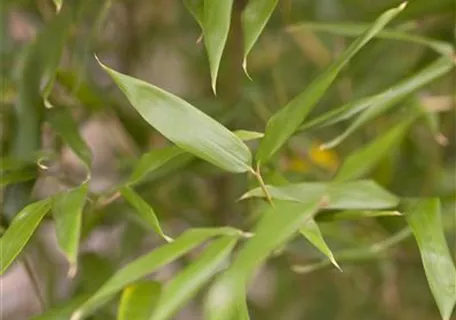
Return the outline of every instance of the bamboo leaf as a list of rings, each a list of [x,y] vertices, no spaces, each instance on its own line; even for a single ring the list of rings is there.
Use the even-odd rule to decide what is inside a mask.
[[[154,230],[154,231],[168,242],[172,241],[172,238],[168,237],[162,230],[158,219],[152,207],[133,190],[129,187],[123,187],[119,190],[122,195],[130,204],[136,211],[136,212],[147,225]]]
[[[212,237],[224,235],[239,236],[241,231],[231,228],[226,227],[224,228],[210,228],[190,229],[172,242],[166,244],[139,258],[128,264],[116,273],[84,303],[73,313],[71,320],[83,319],[87,317],[112,298],[116,294],[126,286],[157,270],[161,267],[177,259],[188,252]]]
[[[216,93],[216,83],[220,64],[222,56],[227,40],[230,27],[232,7],[233,5],[233,0],[226,0],[222,1],[216,0],[204,0],[204,14],[203,27],[204,41],[209,61],[211,77],[211,85],[214,93]]]
[[[157,303],[162,290],[162,286],[159,282],[147,280],[144,280],[127,287],[124,290],[121,297],[118,310],[118,315],[117,320],[128,320],[132,319],[137,320],[149,320]]]
[[[81,233],[82,213],[88,190],[88,184],[82,184],[82,185],[69,191],[60,193],[55,196],[53,200],[52,210],[55,222],[56,234],[58,243],[70,264],[69,275],[73,277],[77,270],[77,259],[80,237]]]
[[[427,199],[410,199],[405,202],[405,218],[412,231],[418,245],[429,286],[434,297],[443,320],[449,320],[456,302],[456,269],[452,260],[448,246],[445,239],[444,230],[441,217],[440,204],[440,200],[432,197]]]
[[[200,26],[202,29],[204,25],[204,0],[183,0],[184,4],[188,10]]]
[[[397,211],[383,211],[361,210],[344,210],[346,211],[326,212],[320,212],[316,217],[316,221],[321,222],[328,222],[346,220],[357,220],[366,218],[370,218],[391,216],[401,216],[402,214]]]
[[[20,168],[19,170],[15,170],[1,171],[0,174],[0,187],[5,187],[9,185],[14,184],[21,182],[32,180],[37,177],[37,171],[36,167],[28,166],[26,167]]]
[[[265,163],[290,137],[299,127],[306,117],[336,78],[339,73],[346,64],[391,20],[405,7],[405,2],[398,7],[390,10],[384,13],[373,23],[371,27],[351,44],[328,68],[309,85],[307,89],[295,98],[269,120],[266,127],[265,136],[262,140],[256,155],[257,162]]]
[[[205,250],[203,254],[199,258],[178,274],[167,284],[157,304],[151,320],[162,320],[171,319],[174,313],[192,297],[204,284],[208,282],[219,269],[221,265],[229,255],[237,242],[237,238],[226,236],[213,241]]]
[[[242,25],[244,38],[244,50],[243,67],[247,75],[247,57],[268,21],[274,10],[279,0],[249,0],[245,8],[242,13],[241,18]]]
[[[31,320],[68,320],[74,310],[78,307],[88,298],[88,294],[81,294],[83,295],[78,295],[63,303],[55,307],[53,307],[44,313],[40,315],[31,318]]]
[[[183,149],[223,169],[233,172],[243,172],[250,171],[251,155],[246,145],[234,134],[219,123],[185,101],[159,88],[137,79],[119,73],[99,63],[105,69],[124,93],[135,108],[145,120],[167,138]]]
[[[246,284],[253,275],[255,271],[267,258],[273,251],[292,237],[304,224],[309,219],[311,219],[318,209],[319,203],[323,194],[319,194],[314,196],[308,196],[306,204],[286,201],[274,201],[275,206],[270,208],[262,217],[255,229],[255,236],[247,240],[228,269],[215,283],[211,288],[205,302],[205,311],[206,319],[211,320],[215,319],[220,320],[224,320],[233,319],[234,314],[238,308],[239,300],[243,295]]]
[[[43,218],[49,210],[52,202],[50,197],[45,199],[38,201],[27,206],[17,214],[9,227],[5,231],[0,239],[0,248],[1,252],[0,259],[0,275],[2,275],[21,252],[29,240]]]
[[[247,141],[259,139],[263,137],[264,135],[263,133],[254,131],[242,130],[239,130],[232,132],[237,136],[243,141]]]
[[[370,180],[360,180],[358,181],[338,183],[328,183],[312,182],[300,183],[277,186],[266,185],[266,189],[273,199],[302,202],[305,203],[309,197],[323,193],[327,194],[328,198],[325,200],[324,209],[358,210],[363,209],[385,209],[394,207],[398,205],[399,199]],[[252,197],[265,197],[264,193],[261,188],[255,188],[244,194],[240,199],[246,199]]]

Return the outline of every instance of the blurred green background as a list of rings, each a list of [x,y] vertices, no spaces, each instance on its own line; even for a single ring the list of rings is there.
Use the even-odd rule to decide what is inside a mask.
[[[49,101],[55,106],[69,108],[80,125],[80,131],[93,152],[91,192],[106,194],[130,172],[132,164],[146,151],[170,144],[143,121],[95,61],[94,54],[112,68],[154,84],[188,101],[233,130],[245,129],[262,132],[269,117],[305,88],[315,76],[351,43],[351,38],[311,28],[288,28],[303,22],[331,23],[372,21],[385,9],[398,5],[401,1],[311,0],[281,0],[249,57],[250,81],[242,71],[242,36],[240,28],[240,13],[247,0],[236,0],[228,42],[222,61],[216,97],[211,91],[208,64],[199,26],[180,0],[63,1],[71,10],[68,27],[68,36],[62,43],[63,54]],[[387,251],[358,261],[342,262],[343,274],[329,267],[306,274],[297,274],[290,269],[291,264],[305,264],[322,259],[320,253],[302,239],[294,241],[285,254],[274,256],[261,271],[251,287],[248,298],[252,319],[321,320],[367,319],[438,320],[439,315],[427,284],[416,244],[409,238]],[[444,223],[451,251],[456,247],[455,219],[456,194],[455,71],[417,92],[355,133],[334,150],[322,151],[317,147],[341,133],[347,126],[345,122],[295,135],[265,173],[267,182],[278,183],[277,171],[291,181],[329,181],[344,157],[391,127],[398,118],[407,117],[407,105],[416,104],[432,111],[428,119],[421,119],[414,124],[399,148],[385,158],[370,177],[400,196],[439,196],[442,201]],[[49,231],[53,228],[52,221],[43,224],[29,252],[35,258],[37,275],[48,306],[59,305],[77,294],[91,292],[116,269],[162,242],[136,220],[131,208],[120,199],[102,208],[85,212],[80,272],[71,282],[65,275],[65,264]],[[236,201],[254,182],[241,175],[230,175],[200,160],[178,158],[144,180],[137,190],[155,209],[165,229],[176,236],[189,227],[232,225],[248,231],[257,217],[260,204],[254,201]],[[14,104],[28,92],[22,85],[22,68],[29,44],[51,22],[56,10],[52,0],[2,0],[0,145],[3,157],[13,154],[19,145],[29,144],[18,133],[25,124],[31,130],[37,119],[46,115],[28,113],[17,116]],[[378,39],[373,41],[352,61],[318,105],[312,117],[356,99],[377,93],[420,70],[439,56],[424,46],[402,41]],[[54,154],[32,191],[35,198],[44,197],[84,179],[85,169],[70,150],[59,141],[47,124],[40,123],[34,135],[40,150]],[[455,3],[451,0],[413,0],[390,27],[450,43],[455,41]],[[322,231],[333,251],[370,245],[383,240],[403,226],[394,218],[322,225]],[[18,265],[2,278],[4,289],[2,299],[5,319],[27,319],[41,309],[19,264]],[[201,319],[200,302],[196,300],[182,311],[176,319]],[[181,260],[157,275],[158,279],[167,279],[186,262]],[[112,303],[92,319],[112,319],[115,308]],[[4,197],[2,217],[7,221],[14,210]],[[49,42],[57,41],[50,31]],[[54,55],[44,49],[43,55]]]

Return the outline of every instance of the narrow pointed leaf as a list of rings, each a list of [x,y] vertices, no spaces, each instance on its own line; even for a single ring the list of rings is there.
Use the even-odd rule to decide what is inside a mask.
[[[20,182],[32,180],[37,177],[37,170],[35,167],[27,166],[29,167],[20,168],[19,170],[15,170],[1,171],[0,174],[0,187],[5,187],[11,184],[15,184]]]
[[[62,138],[85,165],[89,169],[91,165],[92,154],[89,148],[85,142],[82,138],[79,133],[79,129],[77,124],[73,118],[70,112],[67,108],[57,108],[55,107],[50,110],[49,121],[52,127]]]
[[[295,98],[269,120],[266,127],[265,136],[262,140],[256,155],[257,161],[264,163],[282,146],[299,127],[306,117],[336,78],[339,73],[343,68],[377,33],[405,7],[405,2],[399,7],[389,10],[384,13],[373,23],[371,27],[351,44],[328,68],[309,85],[307,89]]]
[[[373,104],[358,116],[342,134],[321,146],[322,148],[327,149],[332,148],[338,145],[343,141],[351,134],[371,120],[386,112],[398,102],[404,98],[414,90],[419,87],[448,73],[453,69],[453,62],[448,57],[443,57],[438,60],[420,72],[414,78],[416,87],[410,90],[413,83],[410,83],[406,86],[399,86],[403,87],[403,91],[386,91],[380,95],[376,96]],[[403,82],[401,83],[405,84],[408,82]]]
[[[204,0],[183,0],[184,4],[188,10],[200,26],[202,28],[203,28],[204,18]]]
[[[150,152],[143,154],[135,166],[133,171],[128,181],[128,184],[133,184],[138,181],[142,178],[146,176],[149,172],[153,171],[161,167],[174,158],[184,153],[184,150],[175,146],[170,146],[158,150],[154,150]]]
[[[215,94],[216,90],[216,83],[220,64],[222,56],[227,40],[230,27],[232,7],[233,5],[233,0],[226,0],[222,1],[216,0],[204,0],[204,16],[203,27],[204,41],[209,61],[211,77],[211,85]]]
[[[63,303],[55,307],[53,307],[44,313],[40,315],[31,318],[31,320],[68,320],[71,315],[77,307],[78,308],[88,297],[87,293],[86,294],[78,295]]]
[[[456,302],[456,269],[453,261],[445,238],[441,215],[439,199],[434,198],[430,199],[423,199],[409,200],[405,202],[405,218],[412,231],[418,245],[427,279],[430,288],[441,314],[443,320],[449,320]]]
[[[316,222],[326,222],[346,220],[357,220],[367,218],[382,217],[391,216],[389,217],[396,216],[401,216],[402,214],[397,211],[380,211],[358,210],[344,210],[346,211],[328,212],[323,212],[319,213],[316,217]]]
[[[178,274],[167,284],[157,304],[151,320],[162,320],[171,319],[175,312],[197,293],[200,288],[210,280],[219,269],[221,265],[227,258],[237,242],[237,238],[225,236],[213,241],[205,250],[203,254],[199,258]]]
[[[249,0],[247,4],[242,13],[241,17],[244,39],[244,60],[243,64],[244,68],[247,74],[247,57],[268,21],[274,10],[279,0]]]
[[[54,198],[52,208],[55,224],[57,240],[60,248],[61,248],[70,264],[70,269],[69,274],[73,275],[76,271],[78,251],[81,231],[82,214],[88,190],[88,184],[84,184],[69,191],[57,194]]]
[[[272,252],[292,237],[304,224],[309,219],[311,219],[318,209],[319,203],[323,194],[317,194],[319,195],[307,197],[307,204],[285,201],[274,201],[275,206],[270,208],[262,217],[255,229],[255,236],[247,240],[228,269],[215,283],[211,288],[206,299],[205,308],[206,319],[211,320],[232,320],[239,301],[242,296],[246,286],[256,270],[267,258]]]
[[[152,314],[161,293],[162,287],[160,283],[155,281],[143,280],[125,288],[122,294],[119,305],[117,320],[128,320],[132,319],[137,320],[149,320]]]
[[[117,72],[99,63],[106,70],[127,97],[133,106],[145,120],[167,138],[183,149],[223,169],[233,172],[245,172],[250,170],[251,156],[249,149],[237,136],[219,123],[185,101],[159,88],[137,79]]]
[[[56,8],[57,13],[58,12],[60,11],[63,4],[63,0],[53,0],[54,4]]]
[[[364,209],[385,209],[394,207],[398,205],[399,199],[370,180],[361,180],[357,181],[340,183],[325,183],[315,182],[291,184],[278,186],[274,186],[266,185],[266,188],[273,199],[293,201],[306,203],[309,196],[311,197],[317,194],[324,193],[328,195],[324,208],[327,209],[357,210]],[[243,195],[242,199],[253,197],[264,197],[264,192],[259,188],[255,188]]]
[[[341,270],[341,269],[334,257],[332,252],[325,241],[318,225],[314,219],[309,219],[299,230],[302,235],[313,245],[329,259],[334,266]]]
[[[239,130],[232,132],[237,136],[243,141],[247,141],[259,139],[263,137],[264,135],[263,133],[254,131],[242,130]]]
[[[137,259],[127,265],[117,272],[80,307],[72,315],[71,320],[83,319],[87,317],[112,298],[126,286],[157,270],[167,264],[179,258],[212,237],[223,235],[229,235],[236,236],[240,235],[240,231],[232,228],[224,227],[226,228],[210,228],[190,229],[172,242],[168,243]]]
[[[400,144],[408,129],[411,123],[408,118],[392,128],[387,132],[376,139],[367,145],[349,155],[345,160],[334,179],[337,181],[351,180],[362,177],[368,173],[385,157],[395,149]]]
[[[164,233],[161,228],[159,221],[152,207],[132,189],[129,187],[123,187],[119,190],[122,195],[130,204],[136,211],[139,217],[151,228],[159,235],[167,241],[172,241],[172,239],[166,235]]]
[[[49,210],[52,202],[50,197],[31,204],[27,206],[18,213],[10,225],[3,234],[0,240],[0,249],[1,253],[0,258],[0,275],[4,274],[7,269],[20,253],[27,243],[43,218]]]

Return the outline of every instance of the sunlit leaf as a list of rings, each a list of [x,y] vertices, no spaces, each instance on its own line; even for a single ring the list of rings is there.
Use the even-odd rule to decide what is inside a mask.
[[[147,280],[143,280],[133,284],[125,288],[122,294],[119,305],[117,320],[128,320],[132,319],[137,320],[149,320],[155,307],[163,288],[159,282]]]
[[[219,278],[211,288],[206,299],[205,308],[206,319],[210,320],[215,319],[219,320],[232,319],[237,306],[246,286],[256,270],[267,258],[273,251],[292,237],[304,224],[309,219],[311,219],[318,209],[323,192],[319,194],[307,197],[307,204],[285,201],[274,201],[275,206],[270,208],[262,217],[254,230],[255,236],[247,240],[243,246],[239,251],[233,262],[226,272]]]
[[[327,257],[335,267],[336,266],[340,271],[341,269],[334,257],[332,252],[325,241],[318,225],[314,219],[308,219],[304,224],[299,230],[302,235],[313,245]]]
[[[405,8],[405,3],[398,7],[387,11],[380,16],[372,25],[369,29],[353,42],[330,66],[309,85],[305,91],[300,94],[278,112],[268,121],[264,137],[257,152],[256,157],[258,162],[265,163],[290,137],[299,127],[306,117],[336,78],[339,73],[348,62],[392,19]]]
[[[309,182],[275,186],[266,185],[266,188],[273,199],[293,201],[306,203],[308,198],[323,193],[327,195],[324,205],[324,209],[350,209],[354,210],[365,209],[384,209],[394,207],[398,205],[399,199],[370,180],[361,180],[352,182],[336,183]],[[259,188],[255,188],[243,195],[242,199],[253,197],[265,197],[264,192]]]
[[[217,1],[219,0],[204,0],[204,14],[203,27],[204,41],[209,61],[211,77],[211,84],[214,94],[216,91],[216,85],[219,67],[228,36],[230,27],[232,7],[233,5],[233,0]]]
[[[377,138],[362,148],[355,151],[346,158],[334,179],[337,181],[351,180],[362,177],[370,171],[400,143],[405,135],[411,123],[410,119],[406,119],[392,128],[387,132]]]
[[[191,297],[195,295],[200,288],[209,281],[212,277],[219,269],[221,265],[226,259],[236,244],[237,238],[225,236],[213,241],[199,258],[178,274],[166,285],[156,307],[151,320],[160,320],[171,319],[174,313],[188,301]]]
[[[165,235],[160,226],[159,221],[152,207],[133,190],[129,187],[121,187],[120,191],[122,195],[130,204],[136,211],[139,217],[151,228],[158,234],[167,241],[172,241],[172,239],[166,235]]]
[[[2,275],[16,258],[20,253],[27,243],[43,218],[49,210],[52,202],[51,197],[34,203],[27,206],[18,213],[10,225],[0,239],[0,249],[1,253],[0,258],[0,275]]]
[[[387,111],[397,103],[418,88],[450,72],[453,67],[453,63],[450,58],[445,57],[438,60],[427,67],[411,78],[403,81],[399,85],[395,86],[395,90],[388,90],[378,95],[374,96],[372,103],[358,116],[342,134],[321,146],[322,148],[327,149],[335,147],[347,138],[351,134],[369,121],[375,118],[381,114]]]
[[[279,0],[249,0],[247,4],[242,13],[241,17],[244,39],[244,51],[243,66],[246,73],[247,73],[247,57],[252,48],[266,25],[276,6]]]
[[[57,239],[60,248],[61,248],[70,264],[69,274],[74,275],[77,269],[77,258],[81,231],[82,213],[88,190],[88,185],[84,183],[83,185],[68,191],[57,194],[54,198],[52,208],[55,224]]]
[[[255,140],[263,137],[264,135],[263,133],[254,131],[242,130],[238,130],[233,132],[236,136],[238,136],[241,140],[246,141]]]
[[[420,251],[421,256],[428,283],[443,319],[449,320],[456,302],[456,269],[453,261],[445,238],[440,209],[440,200],[435,198],[430,199],[410,199],[405,202],[405,217],[407,222],[412,230]]]
[[[250,170],[251,154],[246,145],[234,134],[219,123],[185,101],[159,88],[137,79],[119,73],[99,63],[106,70],[125,94],[135,108],[145,120],[167,138],[183,149],[225,170],[233,172],[244,172]],[[217,0],[210,3],[219,3]]]
[[[190,229],[172,242],[164,245],[141,257],[128,264],[117,272],[79,308],[72,315],[71,320],[83,319],[88,316],[111,299],[121,290],[126,286],[157,270],[167,264],[179,258],[205,241],[216,236],[226,235],[239,236],[241,231],[231,228],[225,227],[223,228],[210,228]]]
[[[54,4],[56,8],[57,13],[58,12],[60,11],[63,4],[63,0],[53,0]]]
[[[367,218],[381,217],[392,216],[401,216],[402,214],[397,211],[380,211],[358,210],[347,210],[343,211],[330,212],[332,211],[318,213],[316,217],[316,221],[321,222],[327,222],[345,220],[357,220]]]

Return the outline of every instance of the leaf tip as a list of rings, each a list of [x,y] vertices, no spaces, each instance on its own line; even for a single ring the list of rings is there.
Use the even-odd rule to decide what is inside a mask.
[[[250,81],[253,81],[252,77],[249,75],[247,67],[247,57],[244,57],[243,61],[242,66],[243,69],[245,74]]]
[[[402,3],[398,6],[398,10],[400,11],[404,10],[408,3],[407,1],[406,1]]]
[[[75,311],[71,316],[70,320],[80,320],[82,315],[82,312],[80,311]]]
[[[71,279],[75,277],[77,273],[77,265],[75,264],[71,264],[69,268],[67,273],[67,277],[71,278]]]

